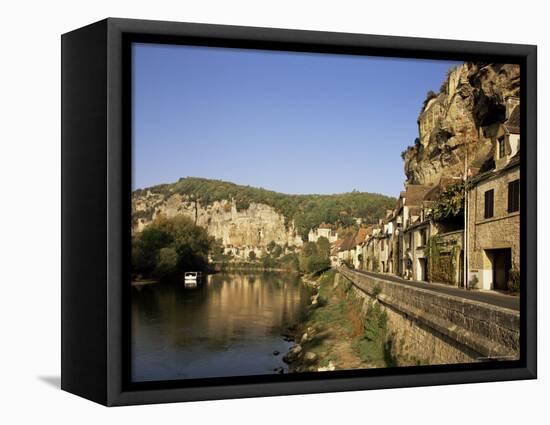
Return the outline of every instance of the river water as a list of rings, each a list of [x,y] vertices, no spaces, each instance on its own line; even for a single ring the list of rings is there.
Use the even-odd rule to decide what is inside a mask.
[[[292,344],[284,340],[281,334],[300,319],[309,301],[310,293],[298,276],[285,273],[222,273],[208,276],[205,284],[196,289],[185,289],[182,284],[153,284],[132,287],[132,378],[133,382],[248,375],[274,374],[278,368],[288,369],[282,358]],[[281,354],[274,355],[275,350]]]

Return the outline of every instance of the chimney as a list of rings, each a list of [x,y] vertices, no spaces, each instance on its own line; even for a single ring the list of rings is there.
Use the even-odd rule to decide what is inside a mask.
[[[520,100],[519,97],[515,96],[508,96],[505,98],[506,116],[506,120],[508,120],[512,112],[517,105],[519,105]]]

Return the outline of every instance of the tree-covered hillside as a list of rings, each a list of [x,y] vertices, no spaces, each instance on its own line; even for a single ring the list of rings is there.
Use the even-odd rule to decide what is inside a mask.
[[[231,199],[236,202],[237,210],[246,209],[252,203],[261,203],[269,205],[286,217],[288,222],[294,220],[298,232],[303,235],[323,222],[335,225],[339,227],[347,227],[355,224],[355,218],[360,218],[367,223],[375,223],[378,219],[383,217],[386,210],[395,207],[395,198],[373,193],[352,191],[348,193],[325,195],[291,195],[249,186],[245,186],[223,181],[192,177],[181,178],[177,183],[159,185],[144,189],[137,189],[133,195],[137,197],[144,194],[149,190],[154,193],[161,193],[167,197],[173,194],[185,195],[190,199],[199,201],[203,204],[209,204],[218,201]]]

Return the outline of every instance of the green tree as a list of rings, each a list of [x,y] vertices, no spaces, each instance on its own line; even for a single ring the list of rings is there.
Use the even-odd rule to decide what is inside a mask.
[[[279,261],[280,266],[285,269],[288,270],[295,271],[299,271],[300,267],[298,255],[294,253],[290,253],[283,256]]]
[[[302,252],[300,258],[300,268],[304,271],[310,273],[319,271],[328,267],[330,267],[330,263],[329,256],[326,250],[324,242],[321,242],[321,247],[326,251],[322,253],[319,250],[318,243],[311,242],[307,242],[303,247]],[[327,238],[322,238],[324,239],[328,242]]]
[[[266,248],[269,253],[273,252],[273,251],[277,245],[275,241],[271,240],[273,241],[270,241],[266,247]]]
[[[134,236],[132,243],[132,269],[135,274],[164,278],[189,270],[203,270],[207,267],[209,250],[215,245],[215,240],[207,235],[206,230],[194,224],[192,220],[184,216],[178,216],[170,218],[159,216],[142,231]]]
[[[330,256],[330,244],[329,240],[325,237],[319,237],[317,241],[317,250],[320,257],[324,259],[328,259]]]
[[[304,244],[302,249],[302,253],[304,257],[310,257],[317,254],[317,245],[313,242],[308,242]]]
[[[279,258],[283,253],[283,248],[279,245],[277,244],[274,249],[273,249],[271,253],[274,258]]]
[[[270,269],[279,267],[278,266],[278,262],[268,254],[269,255],[264,256],[262,260],[262,264],[265,269]]]
[[[161,248],[159,251],[158,260],[156,265],[154,274],[159,277],[163,278],[173,276],[177,273],[178,260],[178,256],[176,250],[172,247],[165,248]]]
[[[432,208],[432,217],[437,221],[448,221],[459,220],[463,217],[464,209],[464,201],[465,187],[468,189],[470,185],[469,183],[460,182],[460,183],[453,184],[444,189]]]
[[[210,250],[210,254],[213,260],[221,262],[225,261],[229,258],[228,257],[225,253],[224,247],[221,240],[216,238],[213,242]]]

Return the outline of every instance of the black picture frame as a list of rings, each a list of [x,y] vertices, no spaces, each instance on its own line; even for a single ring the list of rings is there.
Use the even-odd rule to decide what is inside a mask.
[[[122,405],[388,388],[526,379],[536,379],[537,361],[537,274],[536,156],[537,144],[537,46],[524,45],[322,32],[109,18],[62,35],[62,389],[105,405]],[[145,383],[130,383],[129,378],[129,310],[128,296],[129,286],[130,201],[131,187],[130,44],[135,41],[212,46],[425,59],[448,59],[521,64],[521,135],[522,145],[521,168],[521,280],[521,356],[519,361],[456,365],[428,366],[302,374]]]

